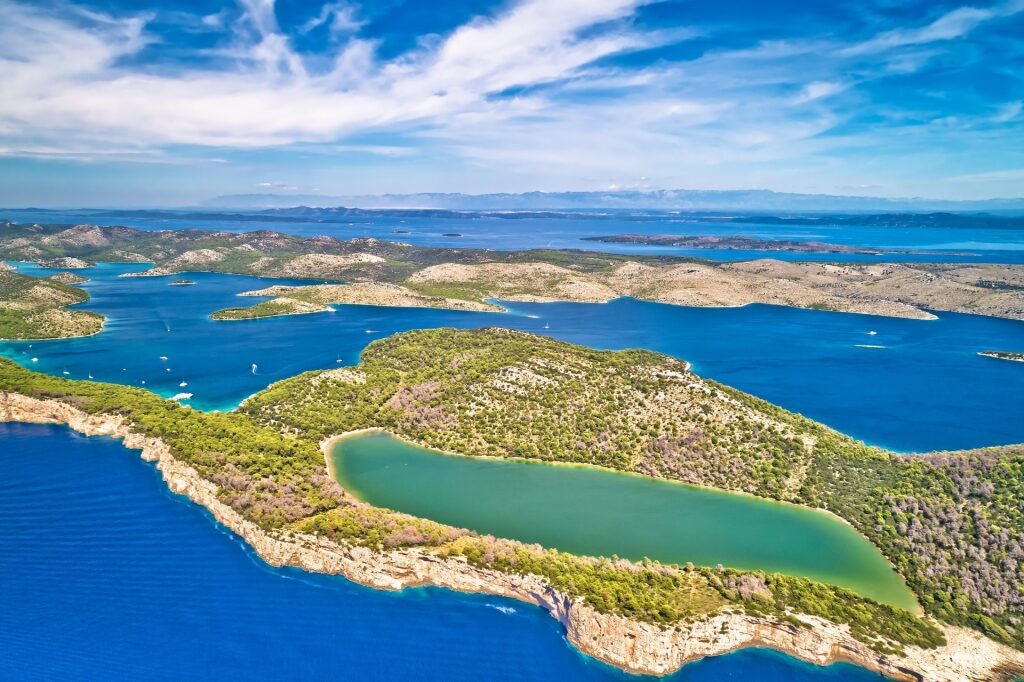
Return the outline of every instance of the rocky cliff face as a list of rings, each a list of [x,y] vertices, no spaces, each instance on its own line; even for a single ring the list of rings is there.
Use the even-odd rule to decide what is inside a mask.
[[[806,628],[733,613],[722,613],[711,618],[664,628],[597,611],[553,589],[545,580],[533,575],[522,576],[477,568],[458,558],[444,558],[414,549],[383,552],[335,543],[316,536],[285,532],[268,533],[217,499],[217,486],[174,457],[164,442],[135,432],[119,416],[91,416],[65,403],[6,393],[0,395],[0,421],[65,424],[86,435],[104,435],[121,439],[128,449],[139,450],[142,459],[155,462],[169,488],[211,511],[215,518],[250,544],[265,561],[274,566],[294,566],[313,572],[342,575],[365,586],[393,590],[411,586],[433,585],[460,591],[503,596],[539,605],[565,626],[569,640],[587,654],[631,672],[658,675],[669,674],[688,662],[750,646],[769,647],[820,666],[846,660],[895,680],[922,682],[998,682],[1024,673],[1024,655],[971,631],[946,627],[947,645],[930,651],[910,647],[902,656],[884,657],[852,638],[847,628],[821,619],[800,616],[813,627]]]

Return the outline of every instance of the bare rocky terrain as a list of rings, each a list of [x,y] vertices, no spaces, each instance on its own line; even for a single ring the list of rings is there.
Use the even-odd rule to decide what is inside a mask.
[[[335,286],[320,292],[306,286],[300,296],[288,295],[278,308],[279,314],[298,309],[297,300],[318,305],[337,302],[477,309],[483,299],[598,302],[622,296],[687,306],[737,306],[759,303],[923,319],[933,318],[931,311],[961,312],[1024,320],[1024,266],[985,264],[831,263],[787,262],[770,259],[723,263],[668,256],[630,256],[580,251],[539,250],[514,252],[451,248],[427,248],[363,238],[344,241],[329,237],[304,238],[267,231],[236,233],[195,230],[145,231],[119,227],[44,225],[18,225],[0,222],[0,258],[53,262],[57,259],[70,266],[105,260],[155,263],[152,268],[137,274],[151,276],[203,271],[308,279],[334,285],[341,283],[394,285],[402,289],[368,286],[343,292]]]

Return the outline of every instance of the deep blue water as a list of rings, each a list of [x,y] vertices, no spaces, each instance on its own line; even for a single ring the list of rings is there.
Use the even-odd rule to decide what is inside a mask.
[[[578,653],[566,642],[560,625],[537,608],[508,600],[428,588],[386,593],[360,587],[343,579],[269,567],[203,510],[167,490],[155,469],[110,439],[82,437],[61,426],[0,425],[0,680],[82,679],[395,680],[624,680],[630,677]],[[747,650],[689,665],[671,679],[690,682],[750,681],[765,682],[866,682],[881,678],[843,663],[820,669],[768,651]]]
[[[655,253],[680,255],[717,260],[743,260],[766,257],[794,261],[957,262],[1024,263],[1024,230],[966,228],[775,225],[686,221],[668,215],[659,220],[630,221],[627,217],[595,219],[407,218],[355,218],[349,223],[207,220],[111,216],[91,211],[39,211],[2,209],[0,218],[21,222],[124,225],[145,229],[175,229],[196,227],[236,232],[267,229],[304,236],[329,235],[342,239],[368,237],[431,246],[512,250],[532,248],[572,248],[627,253]],[[912,249],[938,252],[933,254],[887,254],[880,256],[853,254],[820,254],[683,248],[588,242],[581,237],[634,233],[654,235],[739,235],[769,239],[814,240],[847,245],[888,249]],[[445,237],[445,233],[458,233],[460,238]]]
[[[565,641],[560,625],[536,608],[499,599],[424,588],[392,595],[361,588],[342,579],[269,568],[203,511],[167,491],[154,469],[109,439],[86,439],[59,427],[0,424],[0,679],[107,678],[323,679],[329,675],[369,679],[627,679],[626,675],[578,654]],[[603,348],[646,347],[691,360],[698,372],[823,421],[866,440],[911,451],[1024,441],[1024,365],[977,357],[978,349],[1024,349],[1024,323],[961,315],[925,322],[763,306],[734,309],[692,309],[622,299],[608,304],[510,304],[510,315],[339,305],[335,313],[241,322],[211,322],[207,315],[220,307],[257,302],[234,294],[268,284],[255,277],[191,274],[195,287],[169,287],[170,278],[121,278],[116,276],[139,266],[103,265],[84,271],[92,300],[85,306],[109,316],[103,334],[67,341],[0,343],[0,352],[30,367],[57,375],[142,385],[166,395],[191,391],[196,407],[226,409],[269,383],[304,370],[354,363],[367,342],[398,331],[433,326],[509,326]],[[879,678],[846,665],[818,669],[768,651],[746,651],[686,666],[677,680],[856,681]]]
[[[599,348],[645,347],[692,361],[697,372],[819,420],[865,441],[908,452],[1024,442],[1024,364],[978,357],[978,350],[1024,350],[1024,322],[942,313],[937,321],[921,321],[757,305],[740,308],[689,308],[622,299],[606,304],[510,304],[511,315],[337,305],[337,312],[240,322],[212,322],[207,315],[224,306],[255,303],[257,299],[235,297],[235,293],[267,285],[267,279],[213,274],[190,275],[196,286],[168,287],[172,277],[119,279],[118,274],[140,266],[104,265],[82,272],[93,279],[85,286],[94,298],[85,306],[110,317],[105,332],[93,337],[65,341],[0,343],[0,353],[27,366],[61,376],[119,382],[145,387],[167,396],[186,391],[193,394],[191,404],[202,409],[227,409],[272,382],[311,369],[355,363],[366,343],[399,331],[442,326],[466,328],[497,325],[517,328]]]

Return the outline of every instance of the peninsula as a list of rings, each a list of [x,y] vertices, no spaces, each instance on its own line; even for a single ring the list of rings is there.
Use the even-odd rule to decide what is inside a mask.
[[[696,658],[748,646],[769,646],[819,664],[846,659],[897,680],[1009,679],[1024,672],[1024,631],[1019,621],[1024,491],[1024,447],[904,456],[864,446],[820,424],[693,374],[684,362],[646,351],[598,351],[508,330],[459,331],[439,329],[396,335],[369,345],[357,366],[310,372],[274,384],[229,413],[203,413],[136,388],[50,377],[0,360],[0,419],[65,423],[84,433],[113,435],[157,463],[172,490],[189,496],[250,543],[269,563],[345,575],[364,584],[390,589],[425,584],[504,595],[539,604],[562,622],[571,642],[589,654],[633,672],[665,674]],[[925,615],[879,603],[847,590],[791,575],[751,570],[582,557],[460,529],[361,503],[332,478],[323,461],[336,436],[367,428],[383,429],[407,441],[459,454],[585,464],[734,491],[829,511],[847,521],[881,551],[912,590]]]
[[[104,321],[103,316],[95,313],[71,309],[70,306],[88,301],[89,297],[86,291],[72,285],[86,280],[71,273],[59,273],[47,278],[33,277],[5,269],[0,269],[0,340],[26,340],[68,338],[91,335],[100,332]]]

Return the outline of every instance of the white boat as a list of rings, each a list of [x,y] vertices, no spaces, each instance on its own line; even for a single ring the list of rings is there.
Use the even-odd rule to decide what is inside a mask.
[[[185,382],[184,380],[179,383],[179,387],[185,387],[188,385],[186,381]]]
[[[162,361],[167,361],[168,359],[168,357],[163,355],[158,358]]]
[[[877,335],[877,331],[872,330],[867,332],[868,335],[873,335],[871,336]]]
[[[31,362],[35,363],[38,362],[38,358],[36,357],[32,357],[31,360]]]

